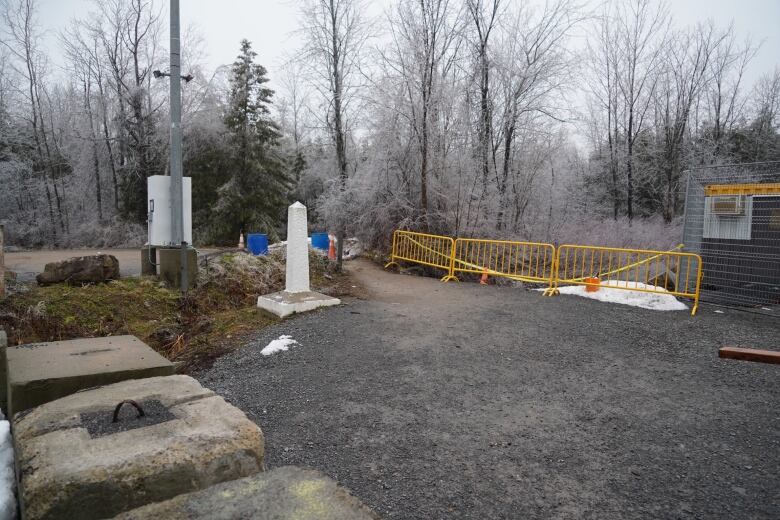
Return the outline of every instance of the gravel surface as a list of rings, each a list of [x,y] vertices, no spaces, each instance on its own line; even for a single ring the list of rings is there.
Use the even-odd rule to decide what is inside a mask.
[[[726,345],[778,348],[779,319],[704,306],[696,318],[683,312],[657,312],[568,296],[549,298],[517,288],[450,283],[383,272],[366,261],[356,261],[349,268],[366,289],[367,299],[293,318],[262,331],[247,347],[220,358],[212,367],[193,375],[244,411],[265,431],[268,467],[296,464],[317,468],[338,480],[386,518],[724,518],[780,518],[780,366],[718,359],[717,348]],[[259,351],[282,333],[290,335],[301,344],[266,358]]]

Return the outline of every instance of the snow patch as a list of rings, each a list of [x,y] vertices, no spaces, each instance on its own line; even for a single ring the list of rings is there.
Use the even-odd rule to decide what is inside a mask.
[[[653,310],[668,311],[687,310],[688,306],[678,300],[671,294],[648,293],[621,289],[613,290],[609,287],[626,287],[634,289],[645,289],[667,293],[664,288],[639,282],[617,281],[601,281],[600,290],[593,292],[586,292],[586,286],[563,286],[558,288],[561,294],[575,295],[604,302],[616,303]]]
[[[269,356],[278,352],[282,351],[286,351],[292,346],[300,344],[289,335],[282,335],[277,339],[272,341],[265,347],[261,350],[261,354],[265,356]]]
[[[5,420],[0,420],[0,520],[11,520],[16,518],[16,506],[13,444],[10,429],[10,423]],[[5,419],[1,411],[0,413],[0,419]]]

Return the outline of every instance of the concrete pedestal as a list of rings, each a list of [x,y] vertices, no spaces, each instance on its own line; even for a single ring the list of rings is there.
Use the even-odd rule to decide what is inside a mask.
[[[284,291],[258,297],[258,307],[283,318],[295,313],[310,311],[320,307],[337,305],[341,303],[339,299],[330,297],[310,290],[308,238],[307,227],[307,209],[299,201],[288,207],[288,228],[286,262],[286,287]]]
[[[156,276],[157,274],[157,251],[156,247],[147,246],[143,246],[141,250],[141,274],[144,276]]]
[[[295,313],[300,313],[310,311],[318,308],[338,305],[342,302],[336,298],[312,291],[293,293],[285,291],[275,293],[258,297],[258,307],[269,312],[281,318],[289,316]]]
[[[181,287],[181,248],[158,248],[157,253],[159,260],[159,271],[160,277],[172,286],[177,288]],[[197,260],[197,251],[193,248],[188,248],[187,253],[187,267],[188,289],[194,288],[198,271]]]
[[[63,397],[84,389],[126,380],[174,374],[174,365],[132,335],[102,338],[95,338],[15,346],[6,349],[8,416],[12,417],[16,413]]]

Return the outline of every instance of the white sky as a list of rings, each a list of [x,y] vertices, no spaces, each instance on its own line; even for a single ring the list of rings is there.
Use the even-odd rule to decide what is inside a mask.
[[[295,34],[300,5],[300,0],[181,0],[182,27],[196,25],[205,38],[209,69],[213,70],[219,65],[232,63],[238,52],[239,42],[243,37],[249,39],[258,55],[258,62],[269,68],[270,78],[274,84],[274,72],[286,54],[292,53],[298,45],[299,37]],[[670,7],[676,26],[681,27],[711,18],[721,27],[733,21],[738,35],[751,38],[754,43],[762,42],[762,47],[745,76],[749,85],[760,75],[780,65],[780,0],[671,0]],[[39,0],[40,21],[46,31],[46,45],[54,65],[62,64],[56,35],[72,18],[85,16],[94,6],[92,0]],[[374,13],[379,13],[391,0],[368,0]],[[167,2],[156,4],[162,7],[167,32]],[[591,5],[598,5],[596,0],[588,0]],[[526,0],[506,0],[511,3]],[[536,4],[543,0],[530,0]]]

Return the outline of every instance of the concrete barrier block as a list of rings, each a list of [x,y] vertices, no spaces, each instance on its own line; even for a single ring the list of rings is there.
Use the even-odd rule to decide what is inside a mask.
[[[14,419],[14,438],[19,479],[19,496],[23,518],[32,520],[69,518],[92,519],[107,518],[138,507],[257,473],[263,469],[264,441],[262,431],[240,411],[188,376],[178,375],[126,381],[76,393],[16,415]],[[112,417],[117,404],[128,399],[138,402],[146,414],[140,418],[131,404],[121,409],[118,423],[112,423]]]
[[[174,365],[132,335],[101,338],[92,338],[15,346],[6,349],[7,363],[7,390],[9,418],[16,413],[65,396],[86,388],[115,383],[124,380],[158,376],[171,375],[175,372]]]
[[[227,482],[196,492],[179,496],[167,501],[149,505],[119,515],[113,520],[231,520],[241,518],[291,520],[371,520],[380,518],[336,482],[317,471],[288,466],[231,482]]]

